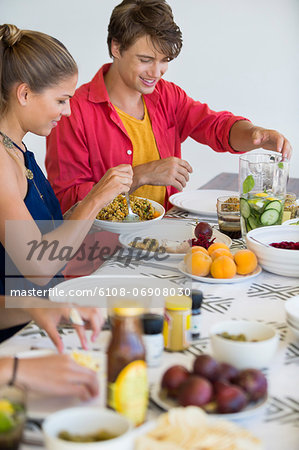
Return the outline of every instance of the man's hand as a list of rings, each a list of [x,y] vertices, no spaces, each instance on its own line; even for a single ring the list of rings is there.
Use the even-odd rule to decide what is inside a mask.
[[[143,185],[172,186],[181,192],[189,179],[189,173],[192,173],[192,168],[188,162],[176,157],[169,157],[164,159],[154,161],[136,166],[133,169],[134,175],[131,190],[132,191]]]
[[[289,142],[282,134],[275,130],[267,129],[253,125],[247,121],[241,120],[234,123],[230,131],[230,144],[235,151],[245,152],[259,148],[278,152],[282,154],[283,159],[290,159],[292,154],[292,148]]]
[[[275,130],[266,129],[258,127],[254,127],[254,130],[252,134],[252,139],[255,146],[274,151],[282,153],[283,159],[290,159],[292,154],[292,148],[289,141],[285,138],[282,134]]]

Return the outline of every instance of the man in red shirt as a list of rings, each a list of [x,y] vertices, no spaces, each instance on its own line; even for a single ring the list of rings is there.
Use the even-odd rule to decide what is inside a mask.
[[[288,141],[280,132],[255,126],[245,118],[234,115],[227,111],[215,112],[206,105],[192,99],[178,86],[162,79],[171,60],[179,55],[182,45],[181,31],[174,21],[171,9],[165,0],[125,0],[112,11],[108,31],[108,46],[113,62],[102,67],[90,82],[80,87],[71,100],[72,116],[62,118],[47,140],[46,166],[49,179],[64,211],[83,198],[110,167],[123,163],[132,165],[134,173],[132,189],[142,196],[158,200],[166,205],[169,196],[185,187],[192,169],[188,162],[181,159],[181,144],[189,136],[200,143],[208,145],[216,152],[242,153],[259,147],[282,153],[285,158],[290,158],[292,149]]]

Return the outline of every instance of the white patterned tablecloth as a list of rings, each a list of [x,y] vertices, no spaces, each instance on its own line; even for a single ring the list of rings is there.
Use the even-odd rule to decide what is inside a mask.
[[[192,287],[202,289],[204,296],[201,320],[201,336],[187,351],[180,353],[164,353],[163,363],[161,367],[149,370],[149,380],[151,384],[157,381],[168,366],[184,361],[191,361],[196,355],[210,351],[209,329],[215,322],[226,319],[236,319],[257,320],[271,325],[278,330],[280,338],[279,348],[271,364],[265,371],[269,384],[269,398],[266,408],[260,413],[251,418],[238,422],[263,440],[265,450],[299,450],[299,342],[288,328],[285,319],[284,304],[287,299],[299,294],[299,280],[295,278],[280,277],[263,271],[259,276],[245,282],[234,284],[212,284],[197,282],[192,282]],[[165,279],[177,286],[185,286],[190,285],[190,281],[177,268],[177,261],[161,263],[154,260],[132,262],[128,265],[123,264],[120,260],[111,260],[103,265],[98,271],[101,276],[116,275],[122,275],[144,277],[151,277],[154,286],[155,279]],[[34,325],[30,326],[0,346],[0,354],[13,354],[19,351],[29,350],[33,348],[46,348],[53,347],[46,334]],[[74,330],[66,328],[61,329],[61,335],[67,349],[79,348],[79,342]],[[104,352],[107,341],[108,331],[102,333],[98,341],[91,346],[94,351]],[[161,414],[161,410],[151,402],[149,410],[149,419]],[[233,245],[240,246],[242,241],[237,241]],[[22,450],[32,448],[29,446],[23,446]],[[183,217],[187,217],[185,212]]]

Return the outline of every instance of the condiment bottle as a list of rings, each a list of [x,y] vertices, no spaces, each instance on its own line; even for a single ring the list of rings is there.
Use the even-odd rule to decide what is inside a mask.
[[[148,313],[143,315],[142,319],[143,323],[143,341],[145,346],[146,354],[146,361],[148,367],[156,367],[160,365],[162,360],[162,356],[164,347],[164,342],[162,333],[163,327],[163,316],[161,315]]]
[[[191,327],[191,337],[194,341],[200,337],[201,313],[201,306],[203,298],[203,294],[202,291],[198,290],[192,290],[192,306]]]
[[[181,351],[189,347],[190,343],[191,312],[192,301],[190,297],[185,295],[181,296],[176,296],[166,297],[164,316],[164,321],[163,332],[165,349],[172,351]]]
[[[107,397],[107,406],[125,416],[129,419],[137,426],[144,422],[146,415],[148,400],[148,386],[146,365],[145,358],[145,348],[142,339],[142,329],[141,316],[143,309],[139,307],[117,307],[112,310],[113,314],[111,318],[112,332],[111,340],[107,352],[107,384],[108,388]]]

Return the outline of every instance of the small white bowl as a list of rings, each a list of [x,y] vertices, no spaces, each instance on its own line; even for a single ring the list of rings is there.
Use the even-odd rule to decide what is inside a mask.
[[[291,298],[286,301],[285,304],[286,315],[290,322],[299,328],[299,295]]]
[[[293,326],[290,322],[291,321],[287,321],[287,324],[289,328],[296,337],[298,340],[299,338],[299,328]]]
[[[269,243],[288,241],[299,242],[299,227],[295,226],[276,225],[265,227],[257,228],[248,232],[246,236],[246,246],[255,253],[262,268],[268,271],[279,275],[291,277],[299,277],[299,250],[293,250],[277,248],[270,246]]]
[[[93,228],[101,230],[109,231],[118,234],[125,234],[137,232],[141,230],[147,229],[154,225],[164,217],[165,211],[164,207],[160,203],[150,200],[149,201],[157,212],[161,215],[153,219],[136,222],[121,222],[95,219],[93,224]],[[138,197],[136,197],[142,199],[144,198]]]
[[[221,321],[210,328],[210,335],[212,350],[215,357],[219,362],[225,362],[230,364],[239,369],[252,368],[261,369],[267,367],[273,357],[278,345],[279,338],[278,334],[274,328],[268,325],[259,322],[240,320]],[[249,341],[236,341],[222,337],[217,334],[227,332],[232,335],[244,334]],[[257,340],[257,342],[251,342],[251,340]]]
[[[42,426],[45,442],[46,450],[110,450],[123,448],[130,436],[129,432],[132,428],[132,424],[127,418],[105,408],[93,407],[79,407],[61,410],[47,417]],[[105,430],[117,435],[117,437],[106,441],[84,443],[72,442],[63,440],[57,437],[60,431],[67,431],[73,434],[77,434],[86,435],[100,430],[101,429]]]

